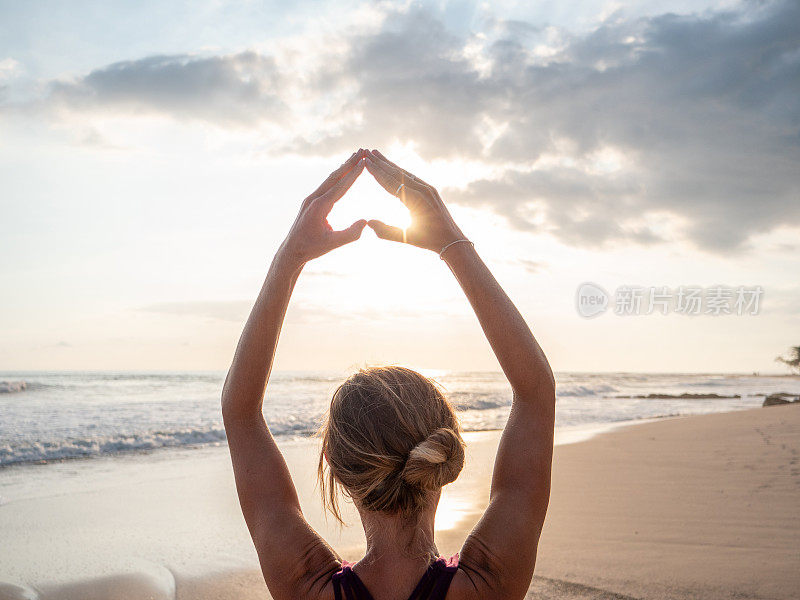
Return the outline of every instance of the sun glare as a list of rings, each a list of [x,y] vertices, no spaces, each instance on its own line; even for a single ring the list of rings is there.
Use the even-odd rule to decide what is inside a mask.
[[[444,488],[438,506],[435,519],[435,530],[442,531],[454,529],[465,517],[471,507],[470,503],[466,498],[456,495],[451,488]]]
[[[364,171],[344,197],[337,202],[329,216],[329,222],[334,229],[343,229],[359,219],[377,219],[389,224],[405,229],[411,225],[411,217],[408,210],[399,199],[393,197],[376,182],[368,172]]]

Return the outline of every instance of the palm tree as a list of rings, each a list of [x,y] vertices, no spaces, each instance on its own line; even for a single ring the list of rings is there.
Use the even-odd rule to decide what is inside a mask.
[[[795,346],[789,348],[789,356],[785,358],[781,356],[777,357],[775,361],[781,362],[788,366],[792,372],[800,374],[800,346]]]

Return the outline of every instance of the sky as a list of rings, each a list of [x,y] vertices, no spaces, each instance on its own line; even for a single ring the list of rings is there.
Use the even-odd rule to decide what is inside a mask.
[[[358,147],[376,148],[437,188],[456,219],[527,319],[556,371],[784,372],[774,358],[800,342],[800,6],[796,1],[552,2],[170,2],[0,2],[0,370],[222,370],[228,367],[245,319],[271,262],[304,197]],[[379,240],[367,229],[360,241],[308,264],[297,286],[280,341],[276,369],[339,370],[386,362],[433,369],[492,370],[499,368],[460,289],[434,253]],[[335,228],[360,218],[380,218],[402,226],[409,214],[365,172],[329,216]],[[604,291],[606,310],[586,318],[586,289]],[[651,308],[652,288],[669,301]],[[689,311],[685,299],[692,294],[701,301]]]

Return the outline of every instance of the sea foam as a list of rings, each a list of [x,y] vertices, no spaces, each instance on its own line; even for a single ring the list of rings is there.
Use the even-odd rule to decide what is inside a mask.
[[[225,372],[190,373],[48,372],[0,372],[0,466],[112,455],[169,448],[192,447],[226,443],[219,400]],[[556,427],[582,426],[652,418],[668,415],[686,415],[760,406],[764,394],[782,391],[800,393],[800,379],[723,375],[620,373],[557,373]],[[272,376],[264,402],[264,414],[273,436],[284,438],[313,436],[327,411],[333,391],[348,374],[327,372],[276,372]],[[464,431],[482,431],[504,427],[514,395],[502,372],[442,372],[436,376],[457,410]],[[697,398],[697,393],[710,386],[718,397]]]
[[[26,390],[28,386],[26,381],[0,381],[0,393],[13,393],[20,392]]]

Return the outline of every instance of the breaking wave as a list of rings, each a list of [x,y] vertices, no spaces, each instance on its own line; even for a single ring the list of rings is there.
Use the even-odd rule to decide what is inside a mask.
[[[39,441],[0,444],[0,467],[19,463],[41,463],[68,459],[96,457],[129,452],[144,451],[166,448],[218,445],[227,442],[224,428],[209,428],[205,429],[184,429],[172,431],[160,431],[102,436],[91,436],[48,441]],[[306,437],[314,434],[316,427],[314,422],[296,422],[282,423],[270,423],[270,429],[275,437],[300,436]]]
[[[28,387],[27,381],[21,380],[23,381],[0,381],[0,394],[7,393],[15,393],[25,391]]]
[[[618,392],[617,388],[606,384],[601,384],[597,385],[565,385],[557,387],[557,396],[564,397],[581,397],[594,396]]]

